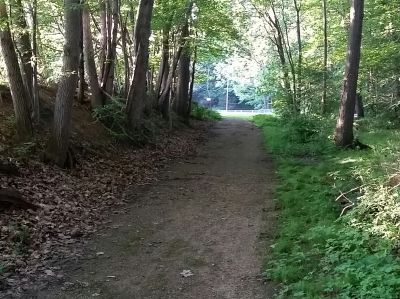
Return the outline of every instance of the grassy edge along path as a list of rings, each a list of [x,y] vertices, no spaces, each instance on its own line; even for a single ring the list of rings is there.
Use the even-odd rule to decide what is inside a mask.
[[[268,116],[256,116],[253,121],[263,129],[268,151],[274,155],[277,162],[279,182],[276,194],[280,215],[278,232],[276,242],[272,246],[273,256],[265,266],[265,274],[267,278],[282,283],[279,298],[356,298],[381,299],[400,298],[399,226],[400,222],[399,190],[400,176],[397,155],[400,145],[400,133],[382,128],[372,131],[368,121],[358,123],[358,134],[362,141],[372,146],[372,150],[340,150],[335,148],[329,136],[333,131],[333,127],[329,122],[316,119],[299,117],[288,121]]]

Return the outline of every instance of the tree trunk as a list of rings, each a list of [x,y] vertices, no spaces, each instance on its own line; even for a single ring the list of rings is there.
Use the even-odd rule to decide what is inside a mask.
[[[297,112],[296,95],[296,75],[291,53],[290,45],[289,40],[286,41],[285,37],[274,7],[272,5],[271,9],[273,16],[272,18],[270,14],[268,14],[268,20],[271,26],[271,27],[275,29],[276,35],[274,39],[274,43],[277,49],[278,55],[281,63],[283,75],[283,81],[285,90],[287,94],[287,104],[291,111]],[[293,91],[291,88],[289,80],[289,76],[288,67],[285,55],[285,51],[288,58],[289,64],[291,69],[293,86]],[[288,40],[288,29],[285,18],[283,18],[283,22],[285,27],[286,36]]]
[[[32,62],[33,68],[32,87],[32,91],[33,113],[33,119],[37,125],[40,121],[40,101],[39,97],[38,74],[38,58],[37,35],[38,30],[37,17],[37,0],[34,0],[31,7],[32,23]]]
[[[84,54],[86,67],[85,67],[88,79],[89,79],[89,85],[91,93],[91,105],[92,109],[97,108],[103,105],[103,96],[100,87],[98,79],[96,66],[95,61],[93,45],[91,28],[90,21],[90,14],[88,8],[85,6],[82,13],[83,37]]]
[[[341,102],[334,139],[337,146],[344,147],[352,146],[354,137],[353,134],[353,126],[357,87],[358,76],[360,60],[360,53],[362,34],[362,27],[364,4],[364,0],[352,0],[350,19],[351,21],[350,26],[348,51],[346,65]]]
[[[50,157],[58,166],[63,167],[71,165],[69,150],[70,126],[73,100],[78,80],[78,74],[80,47],[80,26],[81,10],[77,8],[80,4],[80,0],[64,0],[65,38],[63,64],[62,75],[60,81],[55,104],[53,132],[52,139],[50,143]]]
[[[364,118],[365,114],[364,111],[363,98],[361,94],[357,93],[356,97],[355,110],[356,115],[357,113],[357,118]]]
[[[170,43],[169,39],[170,35],[170,26],[166,26],[163,30],[162,47],[162,55],[158,77],[156,84],[155,95],[158,102],[161,95],[166,88],[167,90],[167,85],[168,77],[170,69]],[[161,107],[160,105],[160,109],[163,116],[166,119],[168,115],[168,109],[169,105],[165,104],[169,102],[168,98]]]
[[[12,97],[16,122],[16,128],[19,138],[23,139],[31,137],[33,132],[29,109],[30,97],[25,88],[22,77],[20,68],[18,62],[18,58],[14,46],[10,30],[7,12],[6,5],[4,0],[0,0],[0,44],[7,72]]]
[[[106,59],[104,64],[104,68],[102,78],[101,88],[106,92],[106,94],[113,95],[114,83],[115,66],[116,54],[117,40],[119,21],[119,0],[111,0],[111,16],[107,17],[110,19],[107,22],[108,26],[110,26],[107,30],[107,46]]]
[[[99,64],[100,65],[99,80],[99,84],[101,85],[103,78],[104,70],[106,59],[107,48],[108,34],[107,26],[108,20],[108,11],[109,9],[108,0],[100,0],[100,36],[101,34],[100,43]]]
[[[178,116],[182,117],[185,122],[189,121],[187,113],[189,104],[189,95],[190,73],[190,65],[191,61],[190,56],[190,47],[186,41],[184,47],[179,61],[178,76],[177,97],[176,108],[176,112]],[[182,37],[185,41],[189,38],[189,20],[187,20],[182,30]]]
[[[301,104],[302,94],[302,58],[303,60],[302,53],[302,46],[301,29],[301,25],[300,16],[301,4],[297,1],[302,1],[300,0],[294,0],[294,2],[296,13],[296,29],[298,48],[298,55],[297,84],[298,89],[297,92],[297,108],[299,109]]]
[[[108,14],[107,21],[107,41],[106,43],[107,47],[106,58],[104,63],[104,67],[102,77],[101,87],[107,94],[112,95],[114,88],[115,62],[116,57],[117,53],[117,41],[119,21],[119,0],[111,0],[111,14]]]
[[[189,90],[189,104],[187,114],[189,119],[191,114],[192,108],[193,98],[194,84],[196,71],[197,55],[197,45],[194,50],[194,56],[192,64],[192,69],[190,85]]]
[[[141,0],[140,2],[138,15],[135,30],[135,39],[136,64],[128,95],[127,112],[128,124],[132,130],[141,131],[143,119],[143,113],[147,96],[146,79],[149,61],[149,39],[151,32],[151,21],[154,3],[154,0]]]
[[[124,65],[124,93],[123,93],[125,98],[127,97],[130,83],[130,68],[129,55],[127,45],[127,41],[128,33],[126,23],[122,23],[122,19],[121,14],[119,20],[120,18],[121,36],[121,43],[123,55]]]
[[[32,62],[32,52],[31,43],[30,39],[28,26],[27,24],[23,7],[21,0],[14,0],[13,5],[15,9],[15,16],[16,24],[18,27],[16,42],[16,45],[21,55],[22,70],[22,77],[26,88],[32,100],[32,88],[33,77]]]
[[[84,53],[83,44],[83,40],[82,19],[82,12],[81,10],[80,25],[80,43],[79,47],[80,47],[79,68],[78,73],[79,77],[78,92],[78,102],[82,104],[84,103],[85,87],[85,58],[86,60]],[[81,4],[84,4],[83,0],[81,0]]]
[[[169,72],[166,80],[163,84],[165,87],[162,92],[158,100],[158,104],[165,120],[169,118],[170,100],[170,98],[173,80],[175,76],[175,74],[181,54],[183,49],[183,45],[180,45],[174,56],[173,62]]]
[[[323,93],[321,103],[321,111],[322,115],[326,114],[327,112],[327,89],[328,63],[328,38],[327,17],[327,0],[323,0],[323,20],[324,42],[324,59],[323,63],[324,67],[323,80]]]

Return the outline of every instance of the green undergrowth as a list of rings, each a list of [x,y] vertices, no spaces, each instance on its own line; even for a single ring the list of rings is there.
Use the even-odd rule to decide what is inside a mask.
[[[194,103],[192,104],[192,108],[191,117],[192,117],[199,120],[221,120],[222,118],[221,114],[211,109],[200,106],[198,104]]]
[[[141,126],[140,131],[131,131],[127,122],[124,100],[119,98],[114,98],[103,106],[93,110],[93,116],[96,120],[102,123],[108,131],[111,137],[116,141],[122,143],[126,143],[136,145],[144,145],[152,142],[153,140],[159,133],[164,124],[160,115],[145,113]]]
[[[302,116],[290,119],[281,119],[268,116],[255,116],[254,121],[264,132],[267,150],[274,156],[277,162],[279,181],[276,194],[277,205],[280,214],[277,238],[272,248],[272,254],[265,266],[265,277],[282,284],[278,298],[350,298],[381,299],[400,298],[400,217],[399,188],[400,180],[398,154],[400,146],[400,136],[399,131],[382,128],[376,129],[372,121],[364,120],[356,123],[356,134],[362,142],[371,146],[372,150],[341,150],[333,147],[332,136],[334,121]]]

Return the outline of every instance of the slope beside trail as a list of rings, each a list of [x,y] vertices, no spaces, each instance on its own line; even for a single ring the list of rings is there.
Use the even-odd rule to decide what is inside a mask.
[[[220,122],[211,129],[210,138],[195,157],[187,158],[172,165],[161,174],[158,184],[130,191],[131,202],[127,213],[114,218],[111,226],[88,242],[85,257],[75,262],[69,262],[65,267],[65,283],[28,295],[29,298],[187,298],[263,299],[272,297],[274,290],[273,285],[264,281],[260,275],[265,251],[272,242],[275,219],[273,203],[274,177],[273,165],[263,149],[263,139],[260,131],[247,121],[228,119]]]

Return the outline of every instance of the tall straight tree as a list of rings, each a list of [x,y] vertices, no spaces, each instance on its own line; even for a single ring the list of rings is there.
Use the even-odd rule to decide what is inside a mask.
[[[24,85],[20,68],[18,63],[18,59],[13,42],[10,29],[6,4],[4,0],[0,0],[0,44],[6,67],[12,97],[16,122],[16,128],[19,138],[23,139],[31,136],[33,132],[32,129],[32,125],[29,108],[30,102],[30,96]]]
[[[147,95],[146,79],[149,62],[149,40],[151,33],[151,21],[153,10],[154,0],[140,0],[139,9],[135,29],[135,42],[136,65],[129,90],[127,104],[127,117],[130,128],[134,130],[140,130],[142,125],[144,108]]]
[[[348,46],[346,66],[341,99],[341,103],[334,138],[336,146],[347,147],[352,146],[354,140],[353,131],[353,127],[355,107],[357,92],[357,85],[359,70],[362,34],[362,28],[364,9],[364,0],[352,0],[351,4],[350,19],[349,41]]]
[[[102,76],[101,77],[102,81],[101,83],[101,87],[106,94],[111,95],[113,94],[114,80],[115,75],[116,55],[117,42],[119,22],[119,0],[108,0],[108,8],[109,6],[106,22],[107,29],[106,48],[106,53]]]
[[[323,21],[324,43],[324,56],[323,63],[324,67],[323,78],[323,91],[321,103],[321,111],[322,115],[326,114],[327,110],[327,92],[328,60],[328,32],[327,11],[327,0],[323,0],[322,7],[323,5]]]
[[[90,17],[90,13],[87,5],[85,5],[82,12],[83,38],[83,46],[84,56],[85,68],[89,81],[89,85],[91,93],[91,107],[96,108],[102,106],[103,102],[102,94],[98,80],[97,70],[96,68],[94,52],[92,37]]]
[[[32,91],[33,113],[33,118],[36,123],[39,123],[40,119],[40,105],[39,100],[38,77],[38,47],[37,42],[38,28],[37,5],[37,0],[33,0],[32,4],[30,5],[30,9],[32,21],[32,69],[33,73],[32,78]]]
[[[54,115],[53,134],[50,144],[50,157],[55,163],[61,167],[69,166],[72,161],[69,152],[70,125],[71,121],[72,105],[77,85],[80,50],[81,14],[80,0],[64,0],[64,7],[65,39],[62,75],[60,81],[56,99]]]
[[[193,2],[191,2],[188,11],[186,18],[185,23],[182,29],[182,39],[186,41],[180,57],[179,63],[178,74],[177,97],[177,102],[175,108],[178,115],[183,118],[184,122],[189,122],[188,108],[189,104],[190,73],[191,55],[190,51],[189,36],[190,33],[189,28],[189,21],[191,10],[192,10]]]
[[[297,96],[297,104],[299,105],[301,104],[302,96],[302,67],[303,69],[302,60],[303,62],[302,47],[301,26],[300,14],[301,8],[301,0],[294,0],[294,4],[296,13],[296,32],[297,36],[298,52],[297,76],[297,89],[298,87]],[[299,109],[299,107],[296,108]]]

